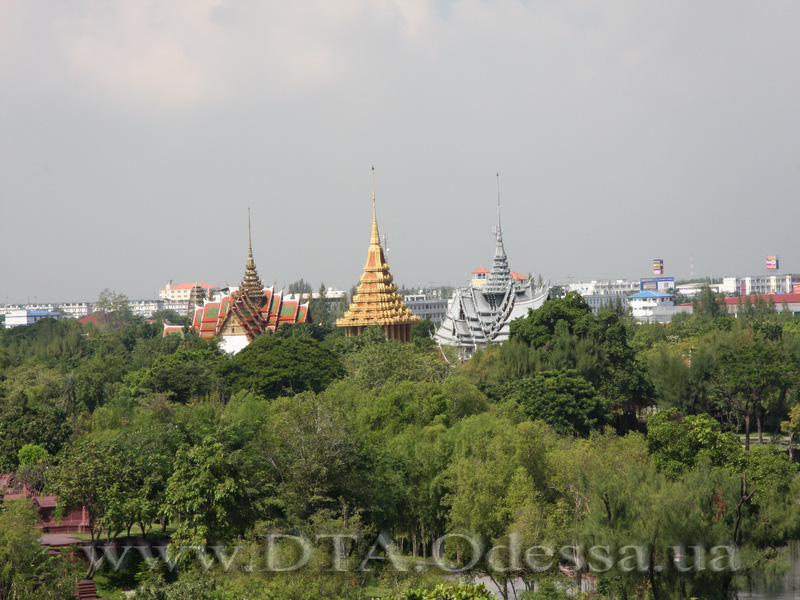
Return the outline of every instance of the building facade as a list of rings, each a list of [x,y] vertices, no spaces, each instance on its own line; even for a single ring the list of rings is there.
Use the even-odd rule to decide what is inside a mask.
[[[746,296],[755,294],[758,295],[771,294],[794,293],[798,288],[794,286],[800,286],[800,275],[792,274],[785,275],[772,275],[737,277],[724,277],[721,289],[726,295],[737,295]]]
[[[418,316],[423,320],[428,319],[432,322],[438,324],[444,321],[447,312],[448,300],[435,296],[423,294],[404,295],[404,301],[413,314]]]
[[[33,324],[43,319],[49,318],[57,320],[61,318],[61,314],[57,312],[46,310],[38,310],[18,309],[16,310],[10,310],[5,316],[5,328],[9,328],[17,326]]]
[[[159,298],[163,300],[172,301],[179,301],[188,302],[192,293],[194,287],[198,285],[205,290],[207,296],[220,290],[219,286],[201,282],[183,283],[174,284],[171,279],[159,292]]]
[[[627,298],[627,304],[631,311],[631,315],[638,321],[643,322],[664,322],[671,320],[671,314],[675,312],[674,307],[674,295],[669,293],[649,290],[644,290]]]
[[[584,298],[588,296],[621,296],[626,297],[639,291],[641,284],[640,280],[633,280],[619,279],[617,280],[597,280],[570,282],[564,288],[566,292],[575,291],[581,294]]]

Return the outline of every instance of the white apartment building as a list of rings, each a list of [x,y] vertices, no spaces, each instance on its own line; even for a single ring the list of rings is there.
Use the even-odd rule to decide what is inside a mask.
[[[152,317],[153,313],[161,310],[164,305],[164,301],[158,300],[135,300],[129,301],[129,305],[131,312],[134,316],[140,316],[146,319]]]
[[[41,310],[18,309],[9,311],[5,318],[5,327],[8,328],[24,325],[29,325],[46,318],[59,319],[61,315],[53,311]]]
[[[189,304],[188,299],[183,301],[179,300],[165,300],[162,305],[163,309],[168,310],[172,310],[179,314],[186,314],[189,309]]]
[[[795,285],[800,285],[800,275],[792,274],[786,275],[772,275],[737,277],[727,277],[723,278],[723,283],[720,290],[727,295],[732,295],[736,294],[743,295],[759,294],[792,293]]]
[[[74,303],[61,303],[57,305],[57,309],[65,318],[81,318],[89,315],[92,311],[92,307],[91,303],[85,302],[76,302]]]
[[[622,296],[626,297],[630,294],[637,293],[640,289],[640,280],[629,280],[619,279],[617,280],[596,280],[580,282],[574,282],[568,283],[565,287],[566,292],[576,291],[583,296]]]
[[[632,315],[637,321],[646,322],[660,322],[663,320],[669,320],[667,316],[674,312],[674,309],[664,310],[674,306],[674,295],[662,292],[646,290],[628,297],[627,299]]]

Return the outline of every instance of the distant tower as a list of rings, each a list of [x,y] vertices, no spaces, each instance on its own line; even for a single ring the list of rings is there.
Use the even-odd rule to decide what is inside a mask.
[[[411,326],[421,319],[417,316],[413,315],[397,291],[397,287],[389,270],[381,243],[376,216],[376,201],[373,166],[373,217],[371,237],[367,259],[357,292],[345,314],[336,322],[337,326],[345,328],[345,332],[348,337],[362,334],[366,327],[374,325],[381,326],[387,339],[394,339],[406,342],[412,342]]]

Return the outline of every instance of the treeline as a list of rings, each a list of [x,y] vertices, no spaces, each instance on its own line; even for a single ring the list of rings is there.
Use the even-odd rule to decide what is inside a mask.
[[[218,565],[205,572],[191,559],[174,571],[133,559],[117,572],[103,566],[96,576],[117,589],[139,587],[137,598],[359,598],[369,585],[373,595],[414,594],[403,590],[453,583],[436,570],[397,570],[387,561],[372,560],[369,571],[357,569],[381,532],[413,566],[427,564],[442,536],[463,532],[500,551],[480,555],[467,574],[489,576],[511,598],[510,581],[521,577],[532,598],[558,598],[564,594],[562,566],[573,565],[570,578],[596,577],[598,593],[608,598],[729,598],[738,584],[779,566],[784,546],[798,535],[798,470],[774,437],[749,448],[738,441],[750,421],[762,433],[799,430],[800,411],[790,412],[797,402],[798,322],[767,307],[732,320],[716,301],[667,326],[637,326],[613,310],[595,315],[577,294],[570,294],[513,323],[511,341],[479,352],[469,361],[446,360],[429,338],[430,323],[417,325],[414,345],[385,341],[379,329],[353,339],[325,326],[301,324],[259,338],[233,358],[220,352],[215,343],[188,336],[163,338],[159,328],[144,324],[99,330],[68,322],[47,322],[3,332],[0,338],[0,466],[18,473],[32,486],[59,494],[62,511],[84,505],[89,511],[96,543],[127,534],[169,534],[171,546],[241,546],[244,550],[224,574]],[[265,536],[276,533],[320,540],[305,568],[287,574],[272,571],[262,553]],[[471,548],[453,537],[443,548],[449,565],[471,564]],[[678,554],[691,565],[702,559],[692,546],[705,548],[707,560],[736,561],[733,568],[676,568]],[[353,534],[342,548],[346,570],[332,570],[331,541],[318,535]],[[59,577],[35,578],[22,569],[3,569],[40,594]],[[556,549],[531,561],[514,559],[514,548]],[[282,564],[292,564],[295,558],[289,545],[279,547]],[[712,555],[714,547],[733,549],[734,555]],[[627,546],[640,549],[634,559],[624,553]]]

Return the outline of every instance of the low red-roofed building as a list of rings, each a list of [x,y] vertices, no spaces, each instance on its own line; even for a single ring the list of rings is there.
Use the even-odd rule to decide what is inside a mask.
[[[729,314],[736,315],[747,307],[748,304],[755,305],[757,301],[763,301],[768,304],[774,304],[776,311],[780,312],[784,311],[788,311],[796,315],[800,315],[800,293],[777,293],[773,294],[754,294],[747,296],[733,296],[724,298],[724,303]],[[687,312],[692,312],[693,303],[685,303],[679,307]]]
[[[58,496],[41,494],[23,485],[19,485],[15,482],[13,473],[9,474],[0,474],[0,497],[4,502],[19,499],[28,499],[32,501],[39,514],[40,521],[37,525],[45,534],[78,533],[85,533],[89,531],[89,518],[85,508],[75,510],[66,515],[62,519],[56,520],[55,513],[58,502]]]

